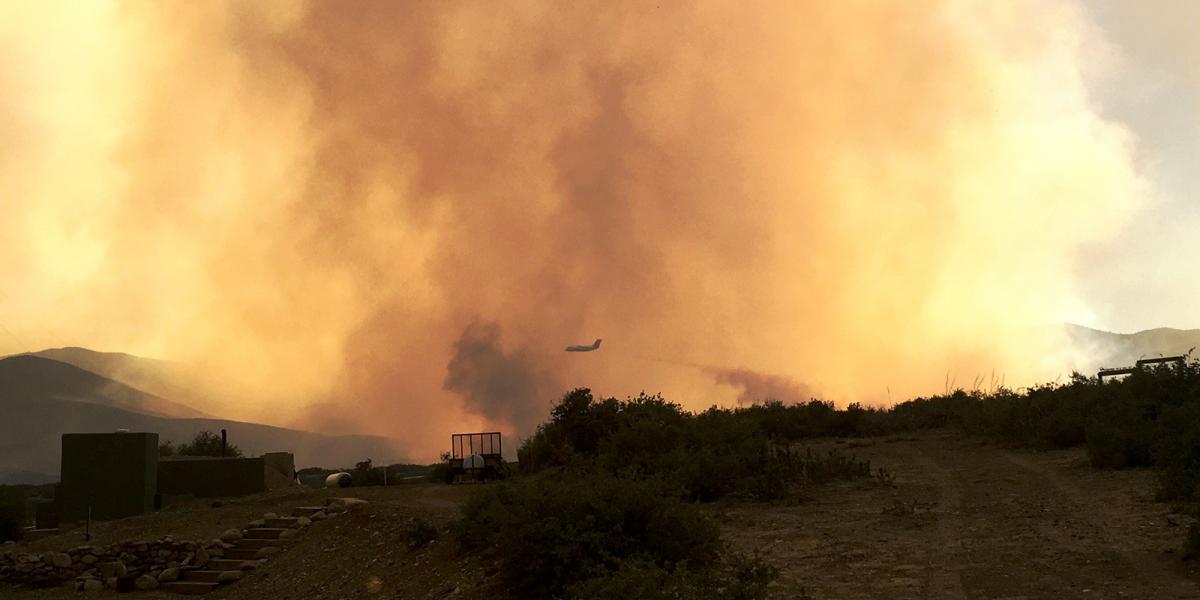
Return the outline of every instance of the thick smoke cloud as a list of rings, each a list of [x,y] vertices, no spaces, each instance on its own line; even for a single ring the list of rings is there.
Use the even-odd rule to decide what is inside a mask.
[[[747,369],[715,369],[711,371],[716,382],[736,388],[740,390],[736,400],[738,406],[747,406],[769,400],[790,404],[807,402],[817,397],[816,393],[809,387],[788,377],[755,372]]]
[[[325,414],[401,440],[416,459],[436,457],[450,432],[497,426],[523,434],[555,394],[543,381],[620,396],[646,389],[693,407],[733,403],[740,392],[685,364],[736,365],[801,380],[826,399],[871,402],[940,389],[947,370],[966,380],[995,369],[1013,383],[1056,373],[1061,347],[1030,332],[1087,310],[1067,283],[1076,247],[1109,235],[1142,194],[1125,131],[1100,117],[1087,92],[1093,54],[1102,44],[1074,2],[930,2],[598,3],[526,2],[505,6],[465,3],[122,3],[0,8],[0,76],[9,93],[0,103],[0,175],[6,219],[0,225],[0,271],[6,276],[0,314],[12,347],[79,345],[160,356],[191,365],[224,392],[200,409],[246,419],[321,425]],[[496,404],[488,388],[509,383],[534,397],[525,404]],[[601,352],[566,356],[561,348],[603,336]],[[678,362],[639,361],[647,353]]]
[[[563,390],[563,384],[524,352],[505,353],[500,344],[501,330],[495,323],[471,323],[454,344],[454,351],[449,362],[443,389],[461,395],[468,411],[482,415],[491,422],[506,425],[510,431],[531,432],[545,418],[550,406],[547,401]]]

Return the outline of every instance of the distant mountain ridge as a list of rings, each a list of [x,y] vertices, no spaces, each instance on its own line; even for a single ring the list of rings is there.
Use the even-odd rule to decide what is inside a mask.
[[[188,406],[136,389],[125,384],[70,364],[33,355],[16,355],[0,360],[0,398],[15,395],[38,397],[45,396],[57,399],[93,403],[156,416],[186,418],[211,416]]]
[[[1109,332],[1072,324],[1065,324],[1064,330],[1069,341],[1079,351],[1086,354],[1095,364],[1087,366],[1093,368],[1132,365],[1141,358],[1145,358],[1186,354],[1194,348],[1200,348],[1200,329],[1191,329],[1157,328],[1126,334]]]
[[[69,432],[108,432],[123,429],[158,433],[161,441],[187,442],[200,430],[227,430],[230,440],[250,456],[272,451],[289,451],[295,454],[297,468],[310,466],[345,467],[367,458],[380,462],[396,461],[400,456],[390,441],[382,437],[359,435],[324,435],[306,431],[214,418],[189,407],[143,391],[72,365],[27,353],[0,359],[0,434],[0,483],[35,483],[57,481],[62,434]]]
[[[229,402],[228,391],[217,392],[210,383],[197,379],[179,364],[164,360],[149,358],[118,352],[103,352],[80,347],[63,347],[25,353],[25,355],[47,358],[72,365],[145,392],[189,406],[203,413],[212,414],[225,413]]]

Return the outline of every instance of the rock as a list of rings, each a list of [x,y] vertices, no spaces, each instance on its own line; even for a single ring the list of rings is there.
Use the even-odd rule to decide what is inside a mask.
[[[313,521],[318,521],[326,519],[328,517],[324,511],[319,511],[312,514],[309,518]]]
[[[302,516],[297,518],[296,525],[298,527],[306,527],[312,524],[312,520],[307,517]]]
[[[140,590],[149,590],[156,589],[160,583],[154,578],[147,574],[138,577],[135,582],[135,587]]]
[[[230,570],[226,571],[222,571],[217,578],[217,582],[220,583],[235,581],[239,580],[242,575],[242,571],[238,570]]]
[[[103,563],[99,565],[101,573],[107,578],[118,578],[123,577],[127,574],[127,570],[125,564],[119,560],[114,562]]]
[[[116,589],[118,584],[118,577],[107,577],[105,581],[105,587],[112,589]]]
[[[88,553],[81,557],[80,560],[83,564],[87,565],[91,565],[96,563],[99,559],[96,555]]]
[[[157,577],[158,582],[163,583],[177,580],[180,572],[179,568],[171,567],[163,570]]]
[[[247,528],[260,528],[265,527],[265,521],[261,519],[255,520],[247,524]]]
[[[367,501],[359,498],[345,497],[339,498],[331,498],[326,500],[326,503],[329,508],[340,507],[344,510],[368,504]]]
[[[268,546],[259,549],[256,553],[256,557],[263,558],[275,554],[279,552],[279,548],[272,546]]]
[[[242,538],[242,534],[239,530],[235,529],[229,529],[224,532],[220,535],[220,540],[227,542],[230,542],[238,540]]]
[[[97,592],[103,590],[104,584],[98,579],[91,578],[83,580],[82,590],[88,592]]]
[[[71,567],[72,560],[69,554],[63,553],[51,553],[48,561],[56,567],[63,568]]]
[[[263,519],[266,520],[279,518],[277,514],[273,512],[268,512],[263,515]]]
[[[198,548],[193,559],[193,563],[195,566],[202,567],[208,563],[210,559],[210,554],[205,548]]]
[[[259,560],[244,560],[240,565],[240,569],[245,570],[255,570],[263,563]]]
[[[287,529],[279,533],[279,539],[286,539],[294,537],[296,534],[296,530],[292,529]]]

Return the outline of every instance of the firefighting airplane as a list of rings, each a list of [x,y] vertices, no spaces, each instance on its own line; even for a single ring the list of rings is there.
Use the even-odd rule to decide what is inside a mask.
[[[602,340],[598,338],[594,341],[592,345],[575,345],[566,347],[565,351],[570,352],[589,352],[597,350],[600,346]]]

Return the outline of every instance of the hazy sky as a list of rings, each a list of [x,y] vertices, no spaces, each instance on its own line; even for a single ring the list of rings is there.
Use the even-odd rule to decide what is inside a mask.
[[[1126,332],[1155,327],[1200,328],[1200,66],[1200,2],[1189,0],[1088,0],[1089,12],[1105,33],[1115,53],[1111,71],[1095,88],[1106,114],[1126,124],[1137,137],[1137,157],[1154,191],[1144,209],[1133,215],[1114,238],[1085,253],[1078,266],[1081,285],[1090,307],[1095,311],[1093,326]]]
[[[229,392],[214,410],[231,417],[307,426],[337,423],[396,437],[430,457],[449,431],[489,427],[526,433],[564,389],[581,384],[615,396],[657,391],[694,409],[770,396],[878,403],[994,376],[1016,385],[1052,378],[1085,356],[1040,331],[1063,320],[1123,331],[1161,325],[1200,326],[1193,309],[1200,294],[1200,213],[1193,193],[1200,112],[1195,3],[934,0],[650,3],[154,2],[0,2],[0,353],[75,344],[179,360]],[[604,337],[599,352],[568,355],[562,347]]]

